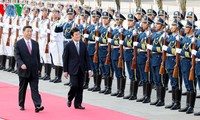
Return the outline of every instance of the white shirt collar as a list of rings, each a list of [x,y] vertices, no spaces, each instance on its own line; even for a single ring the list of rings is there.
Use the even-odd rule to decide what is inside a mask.
[[[31,39],[27,40],[24,38],[24,40],[27,46],[28,42],[29,42],[30,47],[32,48],[32,44]]]

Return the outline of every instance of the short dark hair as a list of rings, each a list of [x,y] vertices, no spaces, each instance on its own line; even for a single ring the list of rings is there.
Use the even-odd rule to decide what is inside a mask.
[[[28,28],[32,29],[32,26],[27,25],[29,26],[25,26],[23,27],[23,31],[24,31]]]
[[[72,37],[74,33],[80,31],[77,27],[76,27],[72,29],[70,33],[70,34]]]

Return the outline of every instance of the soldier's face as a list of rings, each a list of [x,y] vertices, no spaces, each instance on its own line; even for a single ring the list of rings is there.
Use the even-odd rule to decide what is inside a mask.
[[[181,21],[181,18],[179,17],[173,17],[179,21]]]
[[[73,14],[69,14],[67,15],[69,20],[73,20],[73,16],[75,16]]]
[[[42,15],[43,17],[47,17],[48,13],[47,11],[42,11]]]
[[[159,31],[161,30],[162,26],[161,24],[156,24],[156,30]]]
[[[150,14],[149,13],[148,18],[151,18],[149,19],[154,20],[154,15]]]
[[[189,34],[191,31],[191,27],[186,27],[185,30],[186,34]]]
[[[177,30],[177,26],[176,25],[172,25],[171,27],[171,31],[174,32]]]
[[[165,22],[166,18],[164,15],[160,15],[160,16]]]
[[[186,19],[192,22],[192,18],[190,17],[189,17]]]
[[[37,16],[38,15],[38,11],[36,10],[33,11],[33,16]]]
[[[140,19],[141,21],[142,15],[141,13],[137,13],[136,16],[136,17],[139,21]]]
[[[59,13],[57,12],[52,12],[52,17],[54,18],[58,18],[59,17]]]
[[[71,36],[73,40],[77,42],[80,41],[80,37],[81,35],[79,31],[75,32],[73,32],[75,33]]]
[[[99,17],[93,16],[92,17],[92,22],[95,23],[99,20]]]
[[[133,27],[134,25],[134,21],[132,20],[128,20],[128,27]]]
[[[104,25],[108,25],[109,23],[109,18],[103,18],[103,21]]]
[[[148,24],[145,22],[143,22],[142,25],[143,30],[146,30],[148,28]]]

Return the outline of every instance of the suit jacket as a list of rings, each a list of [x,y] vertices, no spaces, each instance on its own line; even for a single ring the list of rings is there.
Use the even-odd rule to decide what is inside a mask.
[[[18,69],[18,73],[19,77],[23,77],[27,78],[31,76],[29,75],[32,75],[32,77],[38,77],[38,68],[40,61],[39,46],[37,42],[33,40],[31,40],[32,48],[32,52],[30,55],[28,48],[24,39],[23,38],[21,39],[20,40],[16,42],[14,49],[14,55],[17,63]],[[22,70],[21,67],[24,63],[25,64],[27,68],[26,70]]]
[[[76,47],[73,41],[73,40],[69,42],[68,42],[65,47],[64,49],[63,58],[63,64],[64,72],[68,72],[71,75],[77,75],[77,74],[80,67],[83,73],[86,71],[91,70],[90,64],[89,61],[89,56],[87,50],[86,44],[80,41],[79,44],[79,49],[80,47],[79,55],[76,49]]]

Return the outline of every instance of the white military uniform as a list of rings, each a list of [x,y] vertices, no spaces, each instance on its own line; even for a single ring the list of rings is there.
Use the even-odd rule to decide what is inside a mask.
[[[40,33],[39,32],[39,22],[40,20],[37,16],[36,18],[32,18],[29,23],[30,27],[31,25],[33,30],[32,35],[32,39],[35,40],[36,40],[36,32]],[[36,24],[38,20],[38,27],[36,27]],[[39,36],[39,34],[37,35]],[[37,38],[39,39],[39,37]]]
[[[40,19],[39,26],[40,35],[39,33],[39,39],[38,41],[40,50],[41,62],[42,63],[44,62],[46,64],[51,64],[51,62],[50,51],[49,53],[45,53],[46,45],[48,41],[47,38],[48,31],[49,32],[51,31],[47,29],[47,25],[49,24],[49,19],[42,19],[41,21]]]
[[[23,14],[20,18],[20,26],[19,24],[20,28],[19,35],[19,39],[23,38],[23,27],[26,26],[27,22],[28,24],[30,20],[30,17],[28,16],[25,17]]]
[[[56,33],[54,32],[55,28],[55,27],[59,25],[59,21],[58,21],[53,22],[52,20],[51,24],[51,28],[50,26],[51,32],[51,36],[50,34],[51,42],[49,43],[50,53],[52,54],[53,62],[55,66],[63,66],[62,56],[63,52],[63,41],[62,36],[63,38],[63,33]]]

